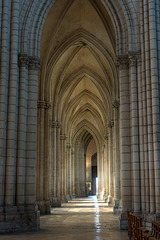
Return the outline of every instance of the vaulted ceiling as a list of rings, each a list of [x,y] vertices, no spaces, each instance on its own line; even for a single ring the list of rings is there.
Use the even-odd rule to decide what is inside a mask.
[[[96,144],[100,143],[106,133],[108,121],[112,118],[112,102],[114,98],[118,97],[118,87],[115,54],[116,49],[114,29],[110,18],[103,4],[98,0],[94,1],[84,0],[74,0],[69,1],[63,0],[57,0],[54,4],[49,13],[44,24],[41,40],[41,55],[42,65],[39,84],[39,97],[52,103],[53,109],[52,118],[61,122],[61,132],[67,134],[69,141],[75,142],[80,135],[84,136],[85,132],[89,133],[95,140]]]

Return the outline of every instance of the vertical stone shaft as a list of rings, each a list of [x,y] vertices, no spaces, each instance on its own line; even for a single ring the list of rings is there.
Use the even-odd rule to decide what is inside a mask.
[[[68,185],[68,189],[67,190],[69,198],[71,198],[71,153],[70,155],[71,148],[70,143],[67,143],[67,162],[68,168],[67,166],[68,172],[68,180],[67,178]]]
[[[85,197],[86,189],[86,153],[84,153],[83,158],[83,189],[82,192],[83,190],[83,194]]]
[[[57,123],[58,122],[54,121],[53,126],[53,188],[54,192],[53,194],[54,198],[56,198],[57,186],[57,163],[56,159],[57,153],[57,146],[56,148],[57,144],[57,140],[56,135],[57,130],[56,125],[57,127]]]
[[[66,149],[66,136],[64,133],[63,144],[63,160],[62,158],[63,162],[63,172],[62,170],[63,174],[63,191],[64,199],[67,200],[67,180],[66,176],[67,166]]]
[[[140,176],[139,147],[139,139],[138,120],[138,101],[137,82],[137,72],[136,67],[137,69],[136,61],[136,57],[132,56],[130,58],[130,100],[131,106],[130,104],[131,124],[131,154],[133,181],[133,188],[132,186],[133,192],[133,204],[134,212],[140,212],[140,188],[139,184],[140,180]]]
[[[75,167],[77,175],[76,173],[75,178],[75,182],[76,192],[76,196],[79,196],[80,192],[80,184],[79,169],[79,150],[78,152],[79,147],[80,147],[78,142],[76,142],[75,149],[75,156],[76,154],[75,161]]]
[[[119,126],[118,117],[119,101],[115,100],[113,103],[114,113],[114,130],[113,128],[114,132],[114,153],[115,169],[115,195],[114,193],[115,200],[115,202],[116,200],[115,205],[118,205],[119,197],[120,180],[120,174],[119,176],[120,170],[119,153],[119,149],[118,147],[119,143],[118,141],[119,137],[118,124]]]
[[[105,136],[106,142],[106,148],[105,152],[106,158],[106,169],[105,173],[106,177],[106,201],[109,195],[109,140],[108,136],[109,135]]]
[[[109,200],[107,201],[112,202],[114,192],[113,191],[114,186],[113,179],[113,153],[112,148],[113,144],[112,143],[112,131],[113,123],[111,120],[110,123],[108,125],[109,141],[108,139],[109,145]]]
[[[60,124],[61,123],[57,122],[56,138],[56,193],[58,201],[60,201]]]
[[[5,184],[6,188],[5,195],[5,204],[8,205],[13,205],[15,204],[16,182],[16,158],[17,150],[16,152],[17,146],[17,127],[18,105],[18,86],[19,82],[18,81],[19,77],[18,70],[18,50],[19,28],[19,0],[14,0],[12,1],[11,10],[11,15],[12,19],[11,24],[11,37],[10,58],[10,65],[9,84],[9,88],[8,109],[8,115],[7,132],[7,136],[6,169],[6,177]]]
[[[64,137],[62,134],[60,137],[60,159],[61,167],[60,165],[61,171],[61,178],[60,182],[61,180],[60,185],[60,196],[62,201],[64,197],[64,170],[63,172],[64,168],[64,163],[63,159],[64,151],[63,153],[64,149],[64,145],[63,147],[64,141]]]
[[[148,6],[148,2],[145,1],[144,13],[145,17],[145,42],[145,56],[146,76],[146,82],[147,108],[147,120],[148,140],[148,185],[149,187],[146,186],[146,189],[148,189],[148,195],[147,199],[149,203],[149,204],[146,205],[146,211],[149,212],[149,211],[153,213],[155,212],[155,190],[154,177],[155,179],[154,172],[154,168],[153,149],[153,137],[152,118],[152,104],[151,100],[152,96],[151,91],[151,76],[150,65],[151,67],[150,60],[150,53],[148,50],[150,49],[149,40],[149,25]]]
[[[119,70],[120,90],[120,148],[121,168],[121,195],[122,207],[122,211],[124,211],[128,208],[131,209],[132,203],[131,182],[131,166],[130,161],[131,163],[130,156],[130,122],[129,111],[130,113],[129,104],[129,83],[128,78],[129,80],[128,71],[128,58],[126,57],[120,57],[119,60]]]
[[[98,199],[101,199],[99,200],[103,199],[104,190],[103,187],[103,180],[104,182],[103,177],[103,169],[104,153],[104,147],[103,145],[100,149],[99,153],[97,153],[97,157],[98,165],[97,163],[98,167]]]
[[[56,206],[56,130],[57,122],[55,121],[50,121],[51,131],[51,150],[50,148],[51,156],[51,206],[54,207]]]
[[[49,143],[50,145],[49,138],[49,127],[50,111],[51,107],[49,103],[47,102],[45,102],[45,118],[44,127],[45,131],[44,140],[44,165],[43,163],[44,169],[44,195],[43,197],[45,201],[45,211],[46,213],[50,213],[50,189],[51,185],[50,180],[50,168],[51,170],[50,158]]]
[[[44,188],[43,184],[44,180],[44,161],[44,119],[45,109],[45,105],[44,101],[39,101],[38,104],[38,120],[39,118],[38,127],[38,146],[39,144],[37,151],[38,149],[37,158],[37,170],[36,168],[37,176],[37,200],[39,201],[43,201],[43,192]]]
[[[150,119],[150,111],[151,113],[150,107],[151,109],[150,100],[150,66],[149,39],[149,32],[148,25],[149,27],[148,18],[149,18],[148,13],[148,1],[144,0],[144,27],[145,45],[144,43],[145,49],[145,79],[143,80],[144,84],[143,89],[145,112],[144,119],[144,140],[145,160],[145,197],[146,207],[145,212],[150,212],[150,194],[149,189],[150,191],[149,184],[149,160],[150,154],[149,156],[150,150],[150,146],[153,144],[150,144],[150,135],[152,139],[152,132]],[[149,144],[148,142],[149,139]],[[146,100],[147,98],[147,102]]]
[[[25,174],[26,154],[26,137],[27,115],[27,111],[28,83],[28,67],[29,59],[27,55],[25,54],[20,54],[19,57],[20,74],[19,91],[19,104],[18,125],[18,135],[17,140],[18,138],[17,147],[17,188],[16,199],[17,205],[24,205],[25,203]]]
[[[103,173],[104,179],[103,177],[104,185],[104,198],[105,200],[108,196],[108,192],[107,181],[107,174],[108,176],[107,171],[107,144],[106,135],[105,138],[104,145],[105,143],[104,148],[104,160],[103,169]]]
[[[73,149],[71,153],[72,155],[72,195],[75,196],[75,153]]]
[[[29,66],[28,87],[28,108],[27,117],[28,115],[27,122],[27,142],[26,163],[26,204],[28,205],[32,205],[34,206],[36,198],[36,194],[35,196],[36,190],[36,154],[37,126],[37,92],[38,74],[38,70],[40,66],[39,59],[35,58],[36,57],[31,57],[30,59]]]
[[[6,156],[6,131],[7,113],[8,93],[8,76],[9,56],[9,41],[8,41],[10,34],[10,20],[9,22],[10,16],[10,9],[11,1],[7,1],[3,0],[2,17],[1,45],[0,68],[0,154],[1,158],[0,165],[0,206],[4,205],[5,179],[5,168],[6,160],[5,162]]]
[[[156,198],[155,196],[156,204],[156,212],[160,214],[160,190],[159,192],[160,186],[160,163],[159,159],[160,153],[160,124],[160,104],[159,100],[160,96],[159,89],[159,78],[158,67],[157,44],[157,40],[156,17],[157,13],[155,7],[155,0],[150,0],[148,1],[149,5],[149,25],[150,39],[150,43],[151,73],[151,80],[152,104],[152,111],[153,131],[153,141],[154,155],[154,159],[155,179],[156,179],[155,184],[155,192]]]
[[[140,137],[140,165],[141,183],[141,208],[142,212],[145,212],[146,207],[145,196],[145,170],[144,172],[145,166],[145,160],[144,141],[144,134],[146,134],[145,125],[144,127],[145,109],[145,103],[146,105],[145,98],[145,73],[146,75],[145,68],[145,54],[144,35],[144,16],[143,1],[141,1],[140,4],[140,29],[141,47],[141,68],[139,71],[139,79],[138,84],[140,85],[141,83],[141,92],[139,87],[139,97],[141,101],[139,101],[139,113]],[[140,75],[141,72],[141,77]]]

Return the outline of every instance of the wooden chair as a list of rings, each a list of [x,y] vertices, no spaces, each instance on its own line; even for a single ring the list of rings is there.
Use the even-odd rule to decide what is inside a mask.
[[[133,239],[136,240],[141,240],[143,239],[143,235],[144,233],[148,233],[149,231],[143,227],[142,226],[142,221],[141,217],[138,216],[134,214],[129,210],[127,210],[128,222],[128,232],[129,240]]]
[[[156,239],[160,239],[160,221],[152,221],[152,236],[156,238]]]
[[[128,224],[128,232],[129,240],[131,240],[133,235],[132,234],[132,221],[131,216],[132,212],[129,210],[127,210]]]

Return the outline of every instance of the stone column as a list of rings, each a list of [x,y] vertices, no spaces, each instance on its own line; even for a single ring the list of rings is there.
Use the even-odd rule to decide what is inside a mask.
[[[159,74],[158,69],[159,67],[158,62],[159,60],[157,55],[158,53],[157,48],[158,50],[157,43],[157,34],[156,34],[159,27],[159,25],[157,28],[156,21],[156,15],[160,13],[156,10],[155,5],[155,0],[150,0],[148,1],[149,13],[149,37],[150,37],[149,41],[150,45],[151,71],[151,82],[152,102],[152,117],[153,123],[152,121],[153,127],[153,139],[154,159],[155,179],[156,179],[155,184],[155,194],[156,208],[156,212],[160,217],[160,190],[159,192],[160,186],[160,163],[159,159],[160,153],[160,146],[159,142],[160,136],[160,105],[159,98],[160,100],[159,81]]]
[[[70,143],[67,143],[67,166],[68,164],[67,168],[68,172],[67,170],[68,174],[68,180],[67,178],[68,186],[67,193],[68,197],[67,197],[69,201],[72,197],[71,194],[71,147]]]
[[[45,140],[44,134],[45,130],[44,128],[45,110],[46,105],[45,101],[38,101],[38,105],[37,103],[38,109],[38,115],[37,140],[37,157],[36,182],[36,201],[41,214],[44,214],[45,212],[44,199],[44,138]]]
[[[120,101],[116,100],[113,102],[114,116],[114,126],[113,130],[114,134],[114,152],[115,170],[115,178],[114,199],[114,210],[115,214],[117,212],[119,207],[120,187],[120,164],[119,147],[119,102]]]
[[[9,68],[9,56],[8,52],[9,46],[9,42],[8,40],[10,36],[10,17],[11,10],[10,12],[11,5],[11,1],[5,1],[3,0],[2,17],[1,16],[2,24],[2,30],[1,32],[3,41],[1,42],[0,63],[0,153],[1,157],[0,166],[1,171],[0,174],[0,206],[5,206],[4,205],[5,199],[4,200],[5,192],[5,174],[6,154],[6,137],[7,117],[7,113],[8,93],[8,81],[9,71],[8,66]],[[3,207],[0,210],[0,212],[3,216]]]
[[[75,196],[75,173],[76,175],[75,170],[75,153],[73,148],[71,152],[72,162],[72,194],[74,198]]]
[[[75,148],[75,169],[76,173],[75,178],[75,185],[76,197],[79,197],[80,195],[80,185],[79,170],[79,156],[78,152],[79,154],[78,148],[79,150],[79,145],[76,141]]]
[[[6,164],[6,168],[5,189],[5,205],[13,206],[17,203],[15,202],[16,196],[16,168],[17,146],[17,129],[18,123],[17,125],[18,107],[19,80],[18,63],[18,51],[19,29],[19,0],[12,0],[11,3],[11,26],[10,33],[11,31],[11,36],[10,43],[11,41],[10,50],[10,62],[9,66],[10,72],[9,71],[8,99],[7,132],[7,137]],[[7,11],[10,9],[6,9]],[[7,208],[6,211],[8,211]]]
[[[104,154],[104,144],[100,149],[99,153],[98,151],[97,154],[98,170],[98,196],[97,196],[99,200],[102,200],[103,199],[104,191],[104,184],[103,173],[104,167],[103,169]]]
[[[139,132],[140,138],[139,136],[140,148],[140,171],[141,175],[140,179],[141,191],[141,211],[144,212],[146,211],[146,196],[145,185],[146,181],[145,174],[144,168],[145,170],[145,163],[147,158],[148,158],[147,154],[148,154],[146,150],[145,152],[146,147],[146,143],[145,142],[147,138],[146,136],[147,132],[146,115],[147,117],[146,108],[146,76],[145,65],[148,64],[148,59],[146,59],[145,52],[145,48],[146,48],[148,44],[148,40],[146,39],[146,35],[148,35],[148,30],[145,31],[144,24],[145,26],[144,20],[144,16],[143,1],[141,1],[140,4],[140,27],[141,47],[141,63],[139,60],[138,75],[138,87],[139,95],[138,93],[139,103]],[[145,20],[146,18],[145,22],[147,22],[148,17],[146,15]],[[148,10],[147,9],[146,14],[148,14]],[[147,66],[148,70],[149,66]]]
[[[109,206],[113,206],[113,195],[114,195],[113,191],[114,187],[113,180],[113,150],[112,135],[112,127],[114,126],[114,122],[112,121],[110,121],[108,125],[108,135],[109,141],[108,139],[109,145],[109,189],[108,204]]]
[[[63,162],[63,173],[62,171],[63,175],[63,190],[64,202],[67,202],[67,155],[66,151],[67,153],[66,145],[66,141],[67,137],[66,134],[64,134],[62,135],[63,141],[63,160],[62,158]]]
[[[137,73],[136,56],[129,56],[130,62],[130,102],[131,126],[131,152],[132,170],[132,174],[133,182],[132,180],[133,185],[132,189],[133,197],[133,204],[134,212],[139,213],[140,211],[140,166],[139,147],[139,130],[138,125],[139,127],[138,116],[138,102],[137,77]]]
[[[103,198],[105,201],[107,196],[108,198],[107,194],[108,190],[107,189],[107,143],[105,138],[104,145],[103,160],[103,187],[104,191],[103,196]]]
[[[57,206],[56,189],[56,130],[57,122],[55,121],[50,121],[51,129],[52,127],[51,136],[51,205],[52,207],[56,207]]]
[[[44,128],[44,160],[43,158],[44,164],[43,162],[44,170],[44,175],[43,184],[44,188],[43,195],[45,211],[45,214],[50,214],[51,212],[51,198],[50,194],[51,188],[51,183],[50,179],[51,171],[50,152],[50,135],[49,133],[50,129],[49,120],[51,116],[50,117],[51,109],[51,105],[49,102],[45,102],[45,111]]]
[[[108,135],[107,133],[104,137],[105,141],[104,157],[104,196],[105,194],[104,199],[106,201],[108,201],[109,191],[109,183],[108,185],[109,179],[109,163],[108,161],[109,157],[108,159],[109,153],[108,155],[109,151],[108,141],[109,139]]]
[[[60,126],[61,126],[60,122],[57,121],[56,132],[56,190],[57,202],[57,206],[59,207],[61,206],[60,193],[60,176],[61,172],[60,165]]]
[[[38,77],[38,71],[40,67],[40,62],[38,58],[34,57],[30,57],[29,62],[29,66],[28,87],[28,101],[27,122],[27,143],[26,148],[27,146],[26,157],[26,187],[25,191],[26,195],[26,210],[28,213],[28,218],[32,219],[31,220],[30,223],[33,227],[37,229],[39,226],[39,213],[35,205],[36,197],[36,157],[37,135],[37,107]]]
[[[19,101],[18,128],[18,132],[17,141],[18,139],[17,146],[17,187],[16,200],[19,210],[19,211],[24,210],[25,200],[25,175],[26,155],[26,140],[27,112],[27,108],[28,88],[28,67],[29,59],[27,55],[22,53],[23,54],[19,54],[20,81],[19,82]]]
[[[82,183],[83,181],[82,190],[82,196],[86,196],[86,154],[84,151],[84,155],[82,156],[84,156],[83,161],[83,178]]]
[[[128,113],[129,113],[130,109],[129,86],[129,64],[128,57],[126,56],[119,56],[118,60],[119,70],[120,95],[120,152],[121,178],[121,198],[122,210],[120,218],[120,229],[127,229],[128,224],[127,221],[127,217],[126,210],[132,208],[132,200],[131,185],[132,187],[131,180],[131,168],[130,147],[130,117]]]
[[[60,163],[61,175],[60,179],[61,177],[60,184],[60,198],[62,202],[64,201],[64,197],[63,192],[64,194],[63,187],[64,187],[63,182],[64,182],[63,179],[64,178],[63,171],[64,168],[63,155],[64,154],[63,151],[64,150],[63,145],[64,141],[63,140],[63,136],[61,133],[60,138]]]
[[[66,201],[65,196],[65,185],[66,179],[65,175],[66,177],[65,172],[65,146],[64,146],[66,143],[65,144],[66,136],[65,134],[61,134],[60,136],[61,142],[61,191],[60,195],[61,193],[61,198],[62,202],[65,202]]]

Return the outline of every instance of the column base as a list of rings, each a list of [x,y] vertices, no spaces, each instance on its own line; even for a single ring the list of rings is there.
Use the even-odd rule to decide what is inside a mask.
[[[109,206],[113,207],[114,206],[113,197],[112,196],[108,196],[108,201],[107,199],[108,205]]]
[[[128,230],[128,221],[127,212],[123,212],[123,210],[120,214],[119,221],[119,226],[120,230]]]
[[[149,230],[153,229],[152,228],[152,221],[160,221],[160,214],[152,213],[146,213],[141,215],[143,218],[143,225]]]
[[[72,199],[71,195],[67,194],[67,201],[71,201]]]
[[[18,232],[27,231],[38,230],[40,227],[40,213],[35,205],[31,205],[29,206],[6,206],[3,208],[3,212],[2,213],[2,208],[1,206],[0,213],[0,233]]]
[[[61,199],[59,198],[57,198],[57,207],[61,207]]]
[[[67,203],[68,201],[67,196],[64,195],[63,198],[62,203]]]
[[[114,202],[113,213],[115,214],[119,214],[120,211],[119,206],[119,200],[115,200]]]
[[[51,204],[50,200],[43,200],[45,201],[41,200],[43,201],[38,201],[36,202],[38,206],[38,210],[39,209],[41,214],[50,214],[51,212]]]
[[[54,207],[52,208],[57,207],[57,198],[55,196],[53,199],[52,197],[51,203],[51,207]]]

